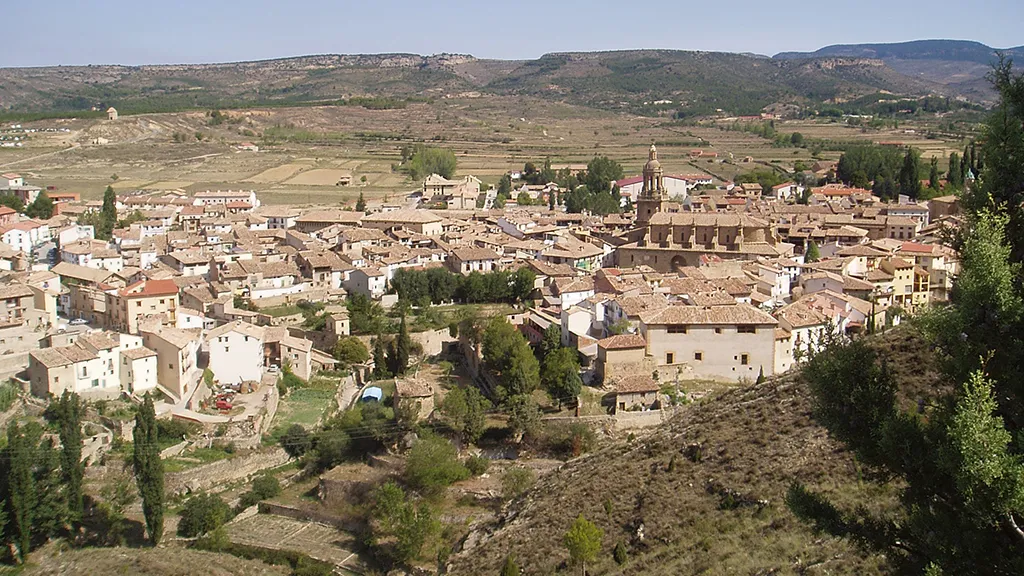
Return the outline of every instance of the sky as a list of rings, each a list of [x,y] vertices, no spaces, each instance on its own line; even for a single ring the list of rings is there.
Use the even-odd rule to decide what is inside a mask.
[[[0,54],[0,67],[102,64],[157,64],[231,62],[328,53],[464,53],[482,58],[529,59],[551,52],[652,48],[760,53],[770,55],[783,51],[812,51],[829,44],[903,41],[932,38],[975,40],[1000,49],[1024,45],[1024,0],[930,0],[926,2],[879,0],[802,2],[791,0],[680,1],[676,0],[618,1],[525,0],[511,3],[482,0],[366,0],[355,2],[344,0],[177,0],[158,2],[143,0],[0,0],[0,19],[7,29]]]

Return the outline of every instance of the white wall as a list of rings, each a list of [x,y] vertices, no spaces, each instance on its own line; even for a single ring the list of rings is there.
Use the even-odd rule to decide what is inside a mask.
[[[239,383],[243,381],[260,381],[262,377],[263,347],[262,339],[236,332],[229,332],[218,337],[212,338],[209,343],[209,368],[214,372],[216,379],[223,383]]]

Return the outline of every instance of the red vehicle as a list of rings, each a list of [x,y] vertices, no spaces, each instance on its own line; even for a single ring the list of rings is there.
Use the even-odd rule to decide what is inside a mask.
[[[219,410],[230,410],[234,407],[231,403],[225,400],[216,400],[216,408]]]

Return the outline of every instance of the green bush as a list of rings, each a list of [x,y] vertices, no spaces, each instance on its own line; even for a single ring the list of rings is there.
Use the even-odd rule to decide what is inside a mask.
[[[187,437],[196,433],[198,428],[198,424],[187,423],[180,420],[170,419],[162,419],[157,421],[158,438],[161,443],[166,443],[175,444],[182,441],[183,437]]]
[[[525,467],[518,466],[506,470],[501,479],[501,489],[503,497],[507,499],[512,499],[524,493],[532,487],[536,481],[536,475],[534,471]]]
[[[624,544],[620,540],[616,545],[613,552],[613,558],[617,564],[622,565],[628,562],[628,552]]]
[[[277,478],[269,474],[265,474],[253,480],[250,490],[240,497],[237,509],[242,510],[265,500],[275,497],[281,493],[281,487]]]
[[[468,469],[473,476],[480,476],[488,470],[490,464],[490,460],[484,457],[476,455],[473,455],[468,458],[465,463],[466,468]]]
[[[428,492],[434,492],[439,491],[455,482],[468,478],[471,472],[458,460],[455,447],[446,439],[435,436],[429,436],[417,442],[409,452],[406,464],[405,475],[406,481],[411,487]]]
[[[219,496],[210,494],[200,494],[189,499],[183,507],[180,513],[180,521],[178,525],[178,535],[184,537],[194,537],[213,532],[229,520],[233,516],[230,508]]]
[[[17,398],[20,390],[14,385],[9,382],[0,385],[0,412],[9,410]]]
[[[292,424],[280,438],[280,444],[292,458],[297,458],[302,456],[311,448],[312,440],[310,435],[301,424]]]

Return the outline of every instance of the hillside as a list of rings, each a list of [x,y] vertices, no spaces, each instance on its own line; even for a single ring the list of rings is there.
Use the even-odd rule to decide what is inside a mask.
[[[172,111],[195,108],[290,105],[363,97],[440,97],[474,92],[502,95],[535,95],[552,101],[650,113],[680,109],[689,114],[704,114],[720,108],[735,114],[751,114],[774,102],[813,103],[836,99],[850,99],[883,90],[904,95],[921,95],[945,91],[943,85],[902,75],[878,59],[833,57],[790,60],[736,54],[661,50],[550,54],[531,61],[484,60],[464,55],[421,56],[409,54],[365,55],[326,55],[226,64],[150,66],[91,66],[0,69],[0,109],[24,112],[73,111],[116,106],[122,113]],[[669,101],[659,107],[644,102]]]
[[[687,407],[669,426],[635,440],[620,442],[567,464],[505,510],[498,523],[471,534],[465,549],[453,557],[451,574],[492,574],[510,550],[528,574],[551,574],[567,557],[560,539],[579,512],[601,527],[605,534],[599,561],[591,569],[592,574],[661,574],[668,575],[725,574],[880,574],[883,560],[857,550],[848,543],[814,534],[788,511],[783,500],[787,488],[795,479],[827,493],[843,504],[863,503],[874,509],[892,502],[892,496],[857,482],[859,471],[850,454],[837,445],[811,418],[808,391],[795,375],[732,391]],[[908,329],[896,330],[874,340],[878,350],[897,371],[905,398],[929,393],[938,377],[932,372],[911,374],[910,368],[929,364],[929,348]],[[612,550],[618,541],[628,546],[630,561],[620,568],[612,559]],[[642,543],[635,535],[642,522],[644,537]]]
[[[989,100],[995,95],[985,77],[996,60],[998,51],[1019,61],[1024,57],[1024,46],[1012,48],[997,49],[978,42],[955,40],[921,40],[902,43],[835,45],[825,47],[811,53],[788,52],[775,55],[773,59],[799,59],[832,57],[880,59],[892,69],[907,76],[946,85],[955,93],[981,100]]]

